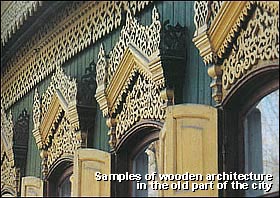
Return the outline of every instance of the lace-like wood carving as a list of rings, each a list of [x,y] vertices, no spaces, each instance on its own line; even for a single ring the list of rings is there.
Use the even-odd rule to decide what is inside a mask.
[[[12,115],[10,110],[7,116],[3,107],[1,107],[1,192],[8,192],[15,196],[16,196],[19,191],[19,169],[15,167],[13,148],[13,128]]]
[[[163,108],[164,100],[160,96],[160,91],[158,87],[154,82],[144,77],[145,76],[138,75],[131,91],[127,90],[127,95],[125,101],[123,101],[123,106],[121,111],[116,118],[117,122],[116,129],[116,140],[120,140],[126,131],[137,122],[141,120],[146,119],[163,120],[165,113]]]
[[[161,98],[160,93],[165,84],[162,65],[161,65],[159,48],[160,44],[161,26],[159,19],[159,15],[155,7],[152,12],[152,22],[150,26],[143,26],[139,24],[135,18],[133,18],[130,11],[127,12],[126,25],[121,29],[120,40],[110,52],[108,58],[106,57],[104,47],[101,45],[98,57],[96,77],[97,84],[96,95],[95,95],[103,114],[107,119],[107,124],[110,129],[108,135],[111,137],[109,143],[113,150],[129,128],[142,119],[150,119],[160,121],[164,119],[165,112],[164,109],[165,100]]]
[[[50,84],[46,91],[42,94],[41,99],[36,88],[35,90],[33,110],[33,119],[34,125],[33,134],[39,149],[41,151],[43,176],[45,177],[53,164],[60,158],[63,156],[73,156],[74,151],[82,146],[82,140],[77,109],[77,103],[76,99],[77,95],[77,87],[76,80],[65,75],[62,68],[58,68],[53,76],[52,76]]]
[[[243,76],[247,74],[260,60],[272,60],[279,59],[279,20],[278,15],[262,7],[258,6],[254,14],[253,18],[249,21],[246,29],[241,31],[241,33],[233,47],[232,51],[229,57],[225,59],[222,65],[223,74],[222,77],[222,85],[224,90],[229,90],[234,83]]]
[[[23,46],[7,64],[7,70],[1,75],[1,102],[5,107],[7,109],[34,87],[47,76],[57,67],[61,66],[66,61],[114,29],[120,26],[122,20],[122,10],[130,9],[134,13],[143,9],[150,1],[128,1],[112,2],[108,1],[106,2],[75,2],[66,8],[60,13],[54,16],[54,20],[49,22],[50,24],[44,25],[25,46]]]
[[[237,81],[245,76],[261,61],[277,61],[279,58],[279,22],[278,18],[279,12],[279,2],[252,1],[244,2],[231,2],[225,1],[221,3],[209,2],[195,2],[195,22],[197,29],[195,33],[193,41],[199,50],[202,57],[205,63],[208,67],[208,73],[212,80],[210,86],[212,89],[212,97],[219,106],[225,98],[225,96],[231,88]],[[210,14],[199,11],[203,8],[206,8]]]
[[[38,9],[38,6],[41,6],[43,2],[41,1],[15,1],[10,3],[8,7],[1,17],[1,42],[3,47],[14,32],[15,33],[17,29],[21,28],[20,27],[27,18],[27,17],[32,16],[34,12]]]

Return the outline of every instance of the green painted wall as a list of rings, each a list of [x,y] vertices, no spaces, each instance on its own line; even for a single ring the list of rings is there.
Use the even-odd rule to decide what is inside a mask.
[[[155,4],[160,14],[161,23],[169,18],[171,24],[176,25],[178,21],[183,26],[187,26],[187,61],[185,67],[185,73],[182,73],[181,79],[183,83],[183,103],[195,103],[212,105],[210,82],[210,78],[207,74],[207,69],[204,65],[195,46],[192,41],[195,28],[193,21],[194,14],[193,7],[193,2],[183,1],[174,2],[170,1],[166,1],[164,2],[156,2]],[[97,62],[97,57],[101,43],[103,43],[107,53],[110,51],[118,40],[121,28],[118,28],[97,42],[66,62],[63,66],[65,73],[77,79],[79,81],[90,63],[93,59]],[[29,140],[27,162],[26,175],[41,176],[40,166],[41,162],[38,150],[32,132],[33,127],[32,112],[34,89],[22,99],[15,104],[12,108],[12,110],[14,121],[25,107],[30,115]],[[95,118],[92,118],[96,125],[93,132],[93,147],[102,150],[109,151],[108,138],[107,134],[108,130],[105,120],[102,115],[102,111],[98,110]],[[136,15],[142,24],[147,25],[151,24],[151,15],[154,4],[153,4],[139,14]],[[38,85],[38,90],[41,96],[50,83],[50,75],[46,80]]]

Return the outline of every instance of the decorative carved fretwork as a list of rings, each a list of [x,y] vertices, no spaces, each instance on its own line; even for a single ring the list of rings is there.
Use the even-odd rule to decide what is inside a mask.
[[[6,149],[5,149],[7,153],[10,160],[14,160],[14,157],[12,149],[13,145],[13,129],[14,125],[13,124],[11,111],[10,110],[7,116],[4,109],[5,108],[1,106],[1,144],[3,141],[3,145],[4,143]],[[2,148],[1,150],[1,158],[2,156]],[[4,150],[3,151],[4,153]]]
[[[195,33],[193,41],[199,50],[204,61],[208,66],[208,73],[212,80],[211,84],[212,90],[212,98],[216,101],[217,105],[221,104],[227,93],[236,82],[251,71],[253,66],[258,64],[259,60],[266,61],[277,61],[279,58],[279,19],[278,21],[279,6],[279,2],[257,2],[253,1],[247,2],[225,2],[221,3],[215,2],[195,2],[195,11],[198,18],[194,18],[197,29]],[[209,14],[199,13],[202,6],[207,7]],[[205,28],[198,24],[199,20],[204,20]]]
[[[1,192],[8,192],[13,195],[16,196],[19,191],[18,186],[19,188],[19,169],[15,167],[14,155],[13,150],[13,128],[14,128],[12,120],[12,115],[10,110],[7,116],[5,110],[1,105]]]
[[[43,168],[43,172],[50,169],[51,166],[55,161],[63,156],[74,156],[74,152],[78,147],[81,143],[81,139],[76,136],[78,135],[75,131],[75,130],[71,125],[69,121],[64,117],[59,125],[57,130],[53,137],[52,141],[50,144],[46,145],[46,153],[47,157],[43,159],[45,160],[44,164],[47,166]]]
[[[250,70],[261,60],[272,60],[279,59],[279,19],[277,15],[264,8],[258,6],[252,18],[248,23],[246,29],[242,30],[236,42],[233,46],[232,52],[227,59],[225,59],[222,65],[223,74],[222,77],[222,85],[224,90],[229,90],[232,85],[239,79],[246,74]]]
[[[64,74],[62,68],[58,68],[55,74],[55,75],[52,76],[50,84],[47,89],[43,94],[41,99],[42,101],[41,112],[41,116],[44,117],[47,112],[48,108],[49,110],[49,105],[51,104],[52,96],[56,93],[65,100],[66,104],[70,104],[71,102],[76,100],[77,92],[77,87],[75,79],[72,79]],[[59,90],[59,92],[56,91]]]
[[[127,12],[126,26],[121,31],[120,39],[117,43],[113,49],[109,54],[108,61],[106,58],[104,49],[102,45],[99,52],[98,57],[96,77],[97,81],[97,85],[96,96],[103,114],[106,116],[108,115],[108,108],[112,108],[113,111],[120,102],[123,93],[128,85],[119,87],[121,92],[119,96],[115,99],[114,103],[109,107],[106,101],[105,95],[105,88],[112,86],[112,83],[117,81],[114,79],[112,80],[113,76],[121,72],[122,68],[117,71],[122,60],[122,65],[125,60],[130,61],[130,71],[125,71],[128,78],[129,72],[134,68],[133,64],[138,65],[129,59],[129,54],[137,54],[130,51],[136,51],[142,55],[138,58],[146,64],[149,62],[149,59],[144,57],[154,56],[158,55],[159,51],[161,24],[160,26],[159,16],[156,10],[157,9],[153,9],[152,18],[152,24],[148,27],[143,26],[139,24],[135,18],[133,18],[130,11]],[[142,67],[138,68],[143,72],[149,68]],[[163,84],[163,79],[159,80],[159,84]],[[122,79],[122,86],[126,82]],[[129,51],[124,49],[131,49]]]
[[[123,106],[121,112],[116,116],[117,121],[116,132],[116,140],[120,140],[125,131],[126,131],[132,126],[139,121],[144,119],[148,119],[163,120],[165,112],[163,108],[164,100],[160,96],[160,91],[158,86],[156,86],[154,82],[140,75],[139,74],[137,78],[136,76],[136,81],[131,91],[127,91],[127,95],[125,101],[123,101]]]
[[[96,77],[97,87],[95,96],[100,108],[107,119],[107,126],[110,128],[108,134],[110,138],[109,143],[113,151],[126,134],[126,131],[138,122],[145,119],[161,122],[164,118],[166,106],[174,104],[174,93],[173,91],[175,82],[170,83],[176,75],[176,71],[171,75],[167,75],[171,68],[171,62],[175,65],[183,65],[181,61],[185,59],[185,29],[178,24],[174,27],[168,24],[168,20],[162,28],[159,18],[159,14],[154,6],[152,13],[152,23],[148,26],[141,25],[132,15],[130,11],[127,11],[126,22],[121,31],[119,40],[107,56],[102,44],[100,48],[96,69]]]
[[[1,13],[1,42],[3,47],[5,44],[11,36],[11,35],[17,31],[23,23],[28,17],[33,15],[33,14],[38,8],[38,6],[41,6],[43,2],[41,1],[11,1],[8,6],[4,12],[3,15]]]
[[[196,28],[193,40],[196,46],[199,50],[205,64],[216,64],[218,60],[224,58],[228,49],[231,48],[232,43],[236,37],[243,23],[250,12],[253,9],[252,2],[221,2],[204,1],[200,2],[195,2],[194,6],[195,14],[194,21]]]
[[[119,64],[123,56],[125,51],[123,49],[127,48],[129,44],[133,45],[144,55],[148,57],[152,55],[157,52],[159,48],[160,38],[160,33],[161,27],[159,19],[159,15],[154,8],[153,10],[152,17],[152,22],[149,27],[145,27],[139,24],[137,20],[131,16],[131,13],[128,9],[127,14],[126,24],[121,32],[120,39],[117,43],[113,49],[109,54],[108,67],[108,72],[107,83],[111,81],[112,77],[116,71]]]
[[[45,25],[28,41],[26,45],[21,48],[6,65],[7,70],[1,73],[1,103],[5,106],[6,110],[8,108],[28,92],[52,72],[55,68],[60,66],[66,61],[102,37],[121,25],[122,17],[122,10],[131,9],[133,13],[142,10],[150,1],[128,1],[112,2],[108,1],[106,2],[76,2],[72,3],[63,10],[55,15],[51,21]]]
[[[58,68],[52,77],[50,84],[40,98],[37,90],[35,90],[34,98],[33,115],[34,126],[33,133],[38,147],[41,152],[42,162],[42,170],[44,178],[48,174],[51,167],[57,160],[63,156],[72,156],[75,150],[83,145],[83,140],[87,137],[83,137],[80,128],[77,106],[77,87],[76,80],[65,75],[62,68]]]
[[[205,31],[208,27],[208,22],[210,13],[209,6],[209,1],[195,1],[194,4],[194,8],[195,12],[194,17],[194,22],[196,29],[195,36],[196,36],[201,32]]]
[[[5,152],[2,158],[1,156],[1,192],[6,192],[16,197],[18,195],[19,189],[19,169],[16,169],[15,165],[14,167],[14,161],[10,161]]]
[[[211,1],[210,4],[210,12],[211,14],[209,19],[208,24],[212,24],[211,23],[215,18],[219,12],[220,8],[221,10],[222,4],[226,1]]]
[[[75,129],[79,129],[79,124],[77,116],[77,111],[75,108],[76,104],[77,88],[76,81],[65,75],[62,68],[58,68],[55,74],[52,76],[50,84],[45,92],[43,93],[41,99],[36,88],[34,96],[33,117],[34,126],[33,133],[37,144],[40,150],[42,146],[41,144],[50,141],[49,136],[51,136],[56,128],[56,125],[64,114],[65,111],[67,116]]]

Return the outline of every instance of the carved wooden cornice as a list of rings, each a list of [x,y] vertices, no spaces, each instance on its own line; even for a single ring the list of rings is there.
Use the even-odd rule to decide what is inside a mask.
[[[48,22],[22,47],[18,51],[6,64],[6,71],[1,72],[1,102],[7,109],[22,97],[58,67],[62,66],[66,61],[116,28],[120,26],[122,20],[122,10],[130,9],[134,14],[142,9],[151,2],[147,1],[130,1],[108,2],[74,2],[66,6],[62,11],[58,13]]]
[[[14,33],[23,25],[24,21],[26,21],[28,17],[33,16],[34,12],[36,12],[39,6],[42,6],[43,2],[44,1],[11,1],[3,13],[3,15],[1,12],[1,42],[2,46],[4,46]],[[1,5],[2,7],[2,3],[1,1]]]
[[[174,82],[170,82],[170,76],[166,75],[171,67],[170,61],[174,64],[181,65],[185,55],[184,35],[185,29],[178,24],[174,27],[168,24],[168,20],[162,28],[159,18],[159,14],[155,6],[152,11],[152,23],[148,26],[141,25],[132,15],[129,10],[127,13],[125,26],[122,28],[119,40],[107,56],[102,44],[100,48],[96,69],[96,77],[97,87],[95,96],[100,108],[107,119],[107,124],[109,128],[110,146],[114,150],[125,135],[126,131],[142,119],[162,121],[164,118],[166,105],[172,105],[174,96],[173,87]],[[181,70],[177,70],[174,75]]]
[[[243,2],[223,2],[218,5],[216,10],[213,12],[213,6],[216,2],[206,1],[195,3],[195,24],[197,28],[193,40],[196,46],[199,50],[200,54],[208,68],[208,73],[212,80],[211,86],[212,88],[212,96],[218,106],[222,102],[231,86],[235,84],[244,75],[248,75],[249,70],[252,70],[253,66],[258,64],[258,60],[272,60],[277,61],[279,58],[279,38],[279,22],[278,18],[279,12],[279,2],[257,2],[253,1]]]
[[[227,49],[230,45],[233,40],[235,33],[239,31],[240,27],[248,14],[248,13],[252,8],[252,2],[240,2],[228,1],[222,2],[218,10],[214,14],[210,8],[213,2],[206,1],[202,2],[196,2],[196,7],[202,6],[198,4],[204,4],[204,9],[208,10],[207,15],[205,16],[200,16],[205,20],[203,25],[197,26],[193,41],[199,50],[205,64],[210,64],[218,60],[216,58],[222,58]],[[216,15],[210,19],[212,19],[212,21],[208,19],[213,15]],[[194,11],[197,12],[198,8]],[[195,24],[199,24],[196,21]]]

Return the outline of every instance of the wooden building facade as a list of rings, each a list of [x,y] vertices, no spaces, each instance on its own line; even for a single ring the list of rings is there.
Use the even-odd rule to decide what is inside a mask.
[[[71,2],[57,1],[8,1],[1,3],[1,196],[236,196],[279,195],[279,139],[279,125],[279,94],[279,2],[252,1],[244,2],[211,1],[191,2],[177,1],[75,1]],[[212,174],[236,172],[241,174],[253,172],[257,174],[272,174],[274,178],[272,191],[222,189],[190,191],[160,190],[137,190],[137,181],[96,181],[96,172],[104,174],[147,174],[155,172],[159,174]],[[269,162],[271,169],[263,164]]]

